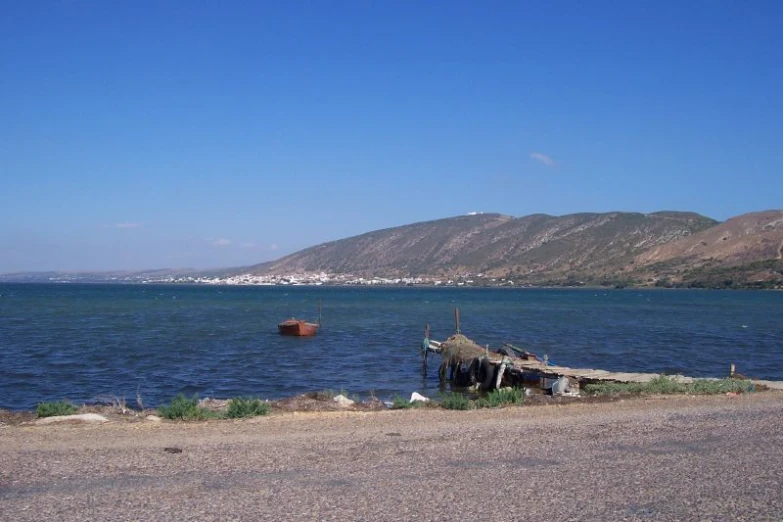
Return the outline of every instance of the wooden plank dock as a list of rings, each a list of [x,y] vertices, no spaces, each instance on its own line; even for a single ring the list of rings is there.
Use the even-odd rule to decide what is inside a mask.
[[[636,383],[646,383],[661,377],[662,374],[652,373],[624,372],[618,372],[596,369],[581,369],[549,364],[539,360],[533,359],[513,358],[487,350],[487,358],[492,365],[496,366],[505,364],[505,371],[535,374],[545,378],[556,379],[562,376],[574,379],[581,384],[605,382]],[[769,389],[783,391],[783,382],[753,379],[748,379],[755,385],[765,387]],[[701,380],[718,380],[714,378],[705,378],[680,375],[665,375],[669,378],[677,382],[688,384]],[[430,353],[442,353],[442,342],[428,339],[426,351]]]
[[[581,382],[610,382],[633,383],[647,383],[661,377],[663,374],[651,373],[615,372],[597,369],[577,369],[554,365],[547,365],[539,361],[529,360],[514,360],[509,363],[511,367],[540,374],[547,377],[555,378],[562,376],[573,378]],[[701,380],[716,380],[716,378],[702,377],[692,377],[681,375],[665,375],[669,378],[677,382],[688,384]],[[756,385],[783,391],[783,382],[752,379],[748,379]]]
[[[629,383],[647,383],[659,378],[663,375],[656,373],[619,372],[596,369],[579,369],[549,364],[545,357],[543,359],[523,349],[507,343],[499,352],[489,350],[489,346],[483,347],[461,334],[459,309],[455,307],[455,334],[443,342],[429,339],[430,329],[428,324],[425,328],[425,337],[421,347],[421,353],[423,357],[423,372],[427,373],[427,360],[430,353],[441,354],[441,364],[439,370],[441,380],[446,379],[446,372],[450,369],[452,382],[469,380],[472,384],[479,378],[483,390],[498,388],[507,373],[517,382],[526,382],[526,377],[542,380],[558,380],[563,377],[578,383],[578,387],[588,384],[606,382]],[[733,361],[730,365],[729,377],[750,381],[756,386],[774,390],[783,391],[783,381],[772,381],[749,378],[736,373]],[[690,384],[699,381],[710,381],[721,380],[717,378],[692,377],[681,375],[666,375],[667,378],[679,383]],[[491,379],[487,375],[493,371],[496,376]]]

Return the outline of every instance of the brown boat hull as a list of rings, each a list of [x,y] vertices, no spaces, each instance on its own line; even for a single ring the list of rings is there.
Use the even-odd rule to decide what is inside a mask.
[[[309,323],[303,320],[290,319],[278,324],[278,330],[281,335],[298,336],[312,336],[316,335],[319,325],[317,324]]]

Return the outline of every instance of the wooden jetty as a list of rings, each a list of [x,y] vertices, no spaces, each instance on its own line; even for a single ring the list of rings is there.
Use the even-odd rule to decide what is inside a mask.
[[[588,384],[604,382],[633,383],[646,383],[661,377],[662,374],[652,373],[618,372],[596,369],[581,369],[549,364],[539,360],[532,359],[514,358],[487,350],[483,356],[494,367],[498,369],[503,368],[503,373],[496,377],[495,381],[501,383],[508,377],[511,382],[528,382],[534,378],[555,379],[562,377],[571,378],[578,383],[580,387]],[[783,391],[783,382],[753,379],[749,379],[754,385],[776,390]],[[701,380],[716,380],[716,378],[700,378],[681,375],[666,375],[666,377],[680,383],[691,383]],[[427,349],[429,353],[442,354],[444,342],[429,340]],[[451,378],[455,379],[456,369]],[[448,364],[443,368],[450,368]]]
[[[651,373],[615,372],[597,369],[577,369],[566,367],[546,364],[536,361],[523,360],[519,361],[515,360],[512,365],[519,370],[534,372],[546,377],[555,378],[562,376],[570,377],[582,383],[610,382],[631,383],[647,383],[661,377],[664,374]],[[700,378],[681,375],[666,375],[666,377],[676,382],[685,383],[691,383],[701,380],[716,380],[716,378]],[[756,385],[778,390],[783,390],[783,382],[752,379],[748,379]]]
[[[474,386],[485,390],[496,389],[504,385],[518,386],[536,382],[550,383],[555,380],[567,379],[570,389],[576,392],[584,385],[605,382],[630,383],[647,383],[659,378],[663,374],[652,373],[618,372],[596,369],[581,369],[549,364],[546,359],[506,343],[500,353],[489,350],[489,346],[482,347],[460,333],[459,326],[459,314],[458,309],[455,313],[457,328],[456,334],[441,342],[429,339],[429,324],[425,330],[425,339],[422,344],[423,370],[426,375],[428,354],[441,354],[441,362],[439,373],[441,380],[449,380],[459,386]],[[783,391],[783,382],[752,379],[745,378],[735,373],[732,363],[729,377],[750,380],[755,386]],[[666,375],[666,377],[676,382],[687,384],[699,381],[720,380],[715,378],[700,378],[681,375]]]

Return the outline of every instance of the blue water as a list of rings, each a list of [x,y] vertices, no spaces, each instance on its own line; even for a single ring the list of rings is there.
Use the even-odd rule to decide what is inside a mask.
[[[563,365],[623,371],[682,373],[695,376],[726,376],[732,361],[743,374],[762,379],[783,380],[783,292],[741,291],[649,290],[303,287],[231,287],[168,285],[130,285],[0,284],[0,409],[32,409],[37,402],[66,399],[79,403],[112,396],[125,397],[132,405],[138,392],[148,407],[164,403],[180,392],[222,398],[244,395],[278,398],[315,390],[344,390],[363,397],[372,392],[381,399],[415,391],[432,395],[440,389],[435,369],[423,378],[419,350],[426,323],[430,324],[432,339],[443,339],[454,332],[454,308],[459,306],[463,333],[491,349],[509,341]],[[291,316],[316,319],[318,298],[323,302],[323,327],[315,338],[280,337],[275,324]]]

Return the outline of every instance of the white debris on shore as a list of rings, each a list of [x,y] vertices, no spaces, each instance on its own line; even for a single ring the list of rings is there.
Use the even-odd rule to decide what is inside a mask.
[[[100,423],[111,422],[105,417],[95,413],[83,413],[85,414],[80,414],[56,416],[45,417],[37,419],[32,423],[37,425],[52,424],[68,422],[89,423]]]
[[[422,395],[417,392],[413,392],[410,399],[409,403],[420,402],[428,402],[431,400],[430,399]]]
[[[343,407],[351,406],[351,405],[355,404],[355,401],[344,396],[344,395],[341,394],[336,396],[333,400],[338,404]]]

